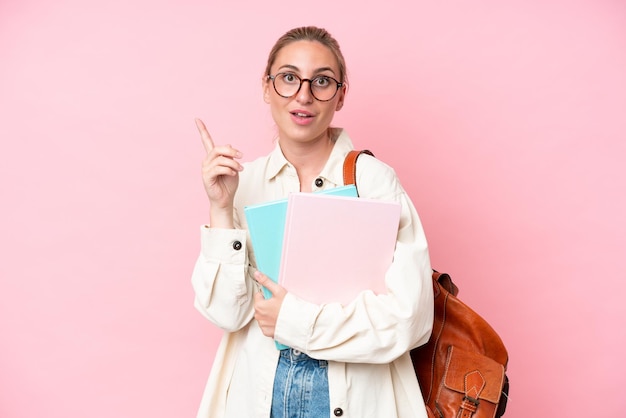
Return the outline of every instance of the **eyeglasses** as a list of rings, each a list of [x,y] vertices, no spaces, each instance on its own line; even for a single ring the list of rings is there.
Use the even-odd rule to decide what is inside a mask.
[[[293,73],[279,73],[275,75],[268,75],[267,78],[272,80],[273,86],[277,94],[285,98],[290,98],[297,94],[305,81],[309,83],[310,92],[315,99],[323,102],[332,100],[341,86],[345,85],[332,77],[324,75],[317,76],[312,79],[302,79],[297,75]]]

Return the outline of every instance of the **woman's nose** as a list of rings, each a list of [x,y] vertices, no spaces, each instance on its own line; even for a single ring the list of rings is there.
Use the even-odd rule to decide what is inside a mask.
[[[308,103],[313,102],[314,98],[311,92],[311,81],[309,80],[303,80],[300,88],[298,92],[297,93],[296,98],[299,103]]]

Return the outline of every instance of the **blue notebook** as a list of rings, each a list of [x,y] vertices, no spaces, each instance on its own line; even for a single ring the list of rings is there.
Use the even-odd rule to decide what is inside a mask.
[[[244,211],[257,265],[257,269],[266,275],[277,284],[280,268],[288,201],[288,198],[247,206]],[[352,185],[347,185],[324,190],[316,193],[350,197],[357,197],[356,187]],[[271,297],[271,293],[265,288],[261,288],[266,299]],[[279,349],[289,348],[279,343],[276,343]]]

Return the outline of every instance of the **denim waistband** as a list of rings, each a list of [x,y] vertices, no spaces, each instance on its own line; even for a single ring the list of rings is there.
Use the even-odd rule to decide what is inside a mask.
[[[319,367],[327,367],[327,360],[319,360],[312,358],[306,354],[296,349],[291,348],[287,348],[280,351],[280,357],[289,360],[294,363],[299,362],[308,362],[317,363]]]

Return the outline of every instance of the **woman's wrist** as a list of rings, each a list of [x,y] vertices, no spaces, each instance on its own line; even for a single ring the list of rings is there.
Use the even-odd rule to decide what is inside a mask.
[[[233,212],[233,208],[219,208],[211,207],[210,212],[210,224],[212,228],[234,229]]]

